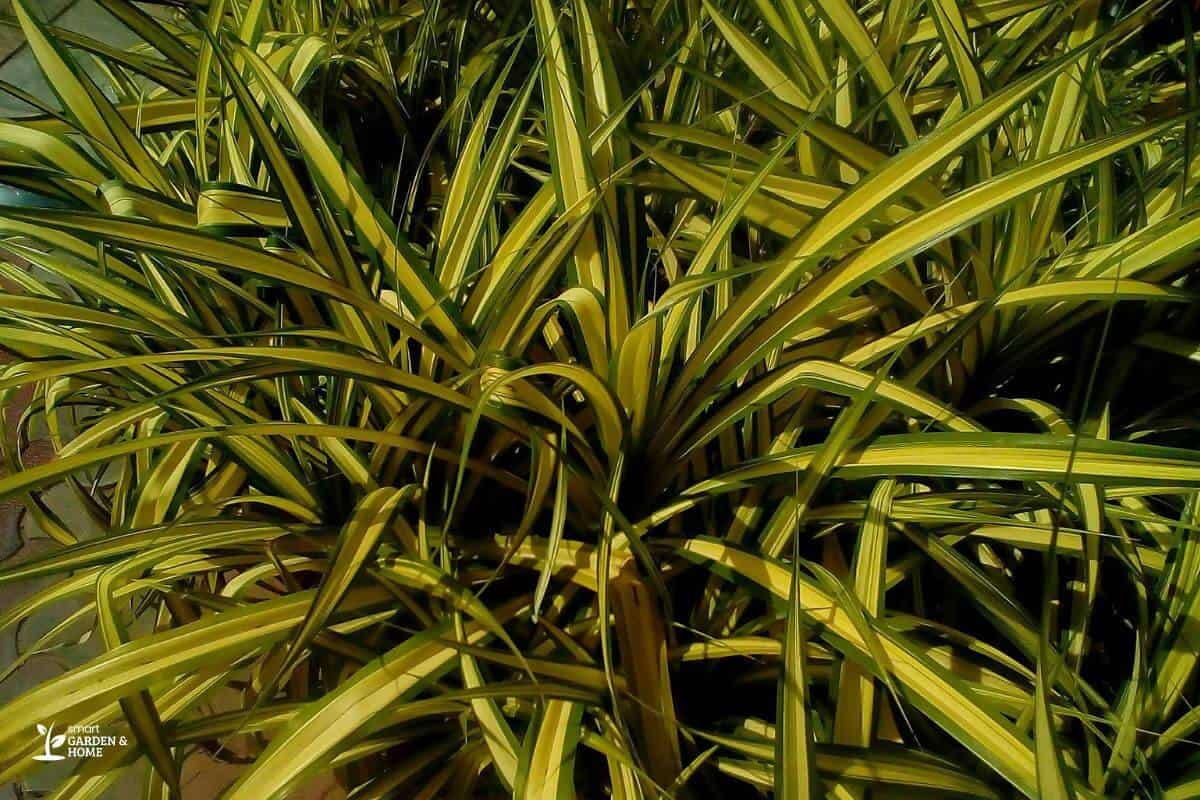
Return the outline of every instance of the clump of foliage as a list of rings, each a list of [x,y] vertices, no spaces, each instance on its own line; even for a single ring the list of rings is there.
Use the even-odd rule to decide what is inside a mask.
[[[52,103],[8,86],[37,113],[0,122],[0,180],[37,201],[0,207],[3,398],[34,392],[5,447],[0,498],[18,498],[56,548],[0,569],[0,582],[37,588],[0,614],[1,629],[68,607],[30,653],[93,633],[98,655],[11,700],[0,714],[0,778],[11,782],[38,766],[35,722],[100,725],[133,744],[78,764],[53,797],[102,798],[133,772],[153,799],[181,796],[180,766],[196,756],[243,764],[228,800],[279,798],[330,772],[352,797],[840,797],[1194,797],[1200,792],[1190,741],[1200,723],[1200,459],[1195,412],[1200,326],[1195,309],[1200,220],[1195,41],[1188,4],[957,0],[518,0],[174,0],[155,5],[97,0],[142,42],[126,51],[41,21],[32,0],[13,0],[13,17],[57,98]],[[85,539],[61,518],[63,496],[92,517],[102,534]],[[44,435],[55,449],[49,463],[22,466],[23,444]]]

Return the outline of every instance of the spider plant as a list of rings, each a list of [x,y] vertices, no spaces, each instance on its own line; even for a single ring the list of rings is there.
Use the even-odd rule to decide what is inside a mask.
[[[91,635],[91,656],[6,702],[0,714],[0,781],[19,783],[41,768],[39,724],[95,726],[129,743],[72,765],[50,796],[59,800],[123,796],[133,779],[146,799],[198,797],[180,776],[192,759],[239,764],[226,800],[284,798],[330,776],[350,798],[805,797],[1200,797],[1194,750],[1200,629],[1199,258],[1196,43],[1189,4],[1164,0],[656,0],[349,0],[96,0],[140,40],[128,50],[43,21],[34,0],[12,0],[12,17],[55,96],[0,86],[34,108],[0,123],[0,180],[38,202],[0,206],[2,400],[21,404],[4,442],[0,499],[17,498],[52,549],[0,565],[0,586],[29,591],[0,613],[2,631],[49,619],[19,661]],[[52,460],[25,463],[33,440],[49,442]]]

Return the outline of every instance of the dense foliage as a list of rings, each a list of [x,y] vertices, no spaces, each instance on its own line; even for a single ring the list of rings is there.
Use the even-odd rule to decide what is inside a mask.
[[[30,585],[26,599],[0,611],[0,629],[55,615],[22,658],[92,633],[96,656],[12,699],[0,714],[0,781],[13,782],[39,767],[37,723],[96,724],[133,742],[75,766],[54,798],[107,798],[137,775],[147,799],[187,795],[179,773],[192,757],[243,765],[228,800],[280,798],[330,772],[352,797],[786,797],[1200,797],[1194,745],[1200,636],[1199,263],[1196,42],[1187,3],[1042,0],[518,0],[173,0],[152,5],[96,0],[141,40],[127,51],[41,21],[35,0],[13,0],[13,15],[57,100],[9,86],[34,115],[0,122],[0,179],[23,201],[0,207],[0,344],[13,358],[0,374],[4,402],[33,394],[6,440],[0,498],[19,498],[53,550],[0,568],[0,585]],[[24,445],[44,436],[55,458],[22,465]],[[93,518],[96,536],[63,521],[65,501]]]

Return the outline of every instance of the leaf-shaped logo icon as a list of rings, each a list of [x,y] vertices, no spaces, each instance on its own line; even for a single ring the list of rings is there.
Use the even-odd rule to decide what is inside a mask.
[[[53,736],[53,722],[48,729],[45,725],[38,723],[36,727],[38,731],[43,737],[43,750],[42,754],[33,756],[33,760],[47,762],[60,761],[65,760],[65,756],[59,755],[52,752],[53,749],[62,745],[67,736],[61,734],[57,736]]]

